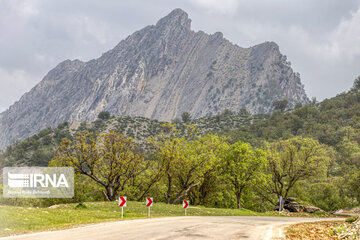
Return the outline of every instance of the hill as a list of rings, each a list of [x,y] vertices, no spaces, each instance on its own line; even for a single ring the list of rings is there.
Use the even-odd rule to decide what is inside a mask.
[[[142,117],[116,116],[112,116],[108,119],[98,119],[93,122],[76,122],[72,123],[66,122],[59,124],[55,129],[49,128],[43,129],[38,133],[21,141],[17,141],[11,145],[7,147],[3,154],[0,154],[0,166],[47,166],[49,162],[54,155],[56,149],[63,138],[73,139],[77,132],[83,131],[96,132],[106,132],[112,130],[118,131],[129,137],[133,138],[143,149],[147,149],[147,138],[155,136],[160,133],[162,124],[167,123],[165,122]],[[245,112],[235,114],[228,111],[212,117],[201,118],[192,120],[188,124],[195,124],[198,126],[200,133],[217,132],[224,130],[235,129],[241,126],[248,126],[252,123],[264,119],[267,115],[251,115]],[[177,128],[183,131],[186,124],[178,120],[176,123]]]

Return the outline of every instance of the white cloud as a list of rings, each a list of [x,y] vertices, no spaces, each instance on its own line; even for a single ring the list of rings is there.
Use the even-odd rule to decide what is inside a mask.
[[[198,6],[207,10],[212,13],[229,14],[234,14],[236,11],[239,5],[239,1],[237,0],[189,0],[190,2]]]
[[[11,104],[20,99],[20,98],[24,93],[29,91],[38,81],[38,79],[29,75],[29,74],[22,70],[7,71],[7,70],[0,68],[0,112],[8,108]]]
[[[331,52],[334,56],[341,57],[345,57],[349,60],[352,60],[356,55],[360,55],[360,7],[357,11],[352,13],[350,18],[342,20],[340,24],[332,34],[332,39]]]

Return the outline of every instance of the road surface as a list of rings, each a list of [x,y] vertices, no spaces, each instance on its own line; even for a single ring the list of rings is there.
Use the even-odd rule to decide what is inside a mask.
[[[64,239],[68,240],[72,239],[83,240],[114,240],[119,239],[123,240],[154,239],[160,240],[203,239],[244,239],[253,240],[257,239],[261,240],[272,239],[284,239],[282,227],[291,224],[302,222],[308,222],[330,220],[334,219],[295,218],[285,217],[261,217],[247,216],[192,217],[172,217],[121,221],[102,223],[87,225],[70,229],[43,232],[0,238],[2,240],[8,239],[17,240],[60,240]]]

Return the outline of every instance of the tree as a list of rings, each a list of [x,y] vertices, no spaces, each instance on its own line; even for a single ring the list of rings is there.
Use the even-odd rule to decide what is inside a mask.
[[[302,103],[300,102],[299,102],[295,104],[295,109],[298,109],[302,107]]]
[[[346,168],[347,172],[346,174],[345,174],[343,182],[342,187],[345,188],[348,193],[346,194],[349,196],[353,199],[356,199],[359,204],[360,202],[360,183],[359,185],[360,179],[360,168],[358,168],[354,166],[350,166]]]
[[[231,110],[227,109],[225,109],[222,114],[225,116],[229,116],[233,115],[233,112]]]
[[[266,146],[266,150],[268,161],[268,171],[271,176],[271,180],[267,187],[268,193],[275,194],[279,197],[282,196],[284,200],[288,197],[289,193],[298,181],[310,178],[318,178],[325,177],[330,160],[330,154],[331,152],[328,147],[322,145],[317,141],[312,139],[296,137],[286,140],[280,140]]]
[[[313,106],[315,106],[317,102],[317,101],[316,97],[312,97],[310,105]]]
[[[198,186],[201,186],[207,176],[211,174],[211,172],[215,171],[218,162],[220,150],[223,146],[225,139],[215,135],[209,134],[207,135],[186,141],[182,146],[181,151],[181,155],[178,159],[177,165],[173,168],[173,174],[175,188],[173,204],[177,203],[186,196],[193,189]]]
[[[257,149],[253,149],[249,144],[243,143],[239,141],[234,144],[227,147],[224,152],[223,161],[223,171],[222,173],[232,186],[233,192],[235,193],[237,201],[237,208],[241,208],[241,203],[240,203],[243,191],[247,188],[259,183],[265,179],[264,171],[266,168],[266,157],[265,153],[261,150]]]
[[[353,91],[357,91],[360,90],[360,76],[358,76],[354,81],[352,89]]]
[[[219,149],[222,145],[223,139],[215,135],[208,135],[201,137],[197,137],[197,129],[193,125],[187,126],[185,136],[180,137],[177,129],[171,124],[166,124],[163,128],[163,133],[154,138],[150,139],[150,144],[155,151],[155,154],[158,164],[154,171],[153,176],[161,176],[163,182],[166,187],[164,193],[166,203],[177,203],[186,196],[196,187],[201,185],[208,174],[216,168],[215,162],[218,158]]]
[[[244,115],[249,115],[249,113],[246,108],[241,108],[238,113],[238,115],[241,115],[239,116]]]
[[[185,123],[190,123],[191,121],[191,117],[190,113],[186,112],[183,112],[181,115],[182,121]]]
[[[115,201],[118,190],[123,191],[128,181],[136,176],[143,171],[143,155],[135,152],[136,144],[131,138],[125,138],[121,133],[111,132],[99,135],[98,138],[92,134],[88,133],[87,134],[79,133],[73,143],[68,139],[63,139],[57,151],[56,157],[52,160],[51,165],[60,166],[66,166],[73,167],[75,172],[87,176],[95,182],[103,187],[102,193],[107,201]]]
[[[154,184],[165,177],[168,181],[167,182],[167,192],[164,194],[165,196],[166,203],[170,203],[171,198],[172,182],[172,172],[174,167],[174,163],[176,163],[179,156],[179,149],[181,145],[185,138],[179,138],[179,132],[176,128],[174,124],[167,123],[162,125],[162,132],[155,137],[148,139],[149,144],[152,149],[156,159],[155,163],[153,165],[151,176],[152,176],[146,185],[147,186],[143,192],[139,200],[144,197]]]
[[[287,108],[288,104],[288,100],[284,99],[284,100],[275,101],[273,104],[274,109],[277,110],[281,111],[282,112]]]
[[[99,119],[106,120],[110,118],[110,113],[107,111],[103,111],[99,113],[98,116]]]

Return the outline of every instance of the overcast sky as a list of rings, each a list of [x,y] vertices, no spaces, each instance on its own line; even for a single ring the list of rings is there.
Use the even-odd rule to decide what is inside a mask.
[[[0,0],[0,113],[6,109],[39,82],[49,70],[65,59],[79,59],[85,61],[99,57],[104,52],[112,48],[122,39],[145,26],[152,24],[175,8],[181,8],[187,12],[192,20],[192,27],[195,31],[202,30],[208,33],[223,32],[225,38],[242,47],[249,47],[265,41],[275,41],[280,47],[281,52],[291,61],[293,69],[301,74],[301,78],[309,97],[315,97],[319,100],[331,97],[350,88],[354,80],[360,73],[360,0],[210,0],[60,0],[56,1],[42,0]]]

